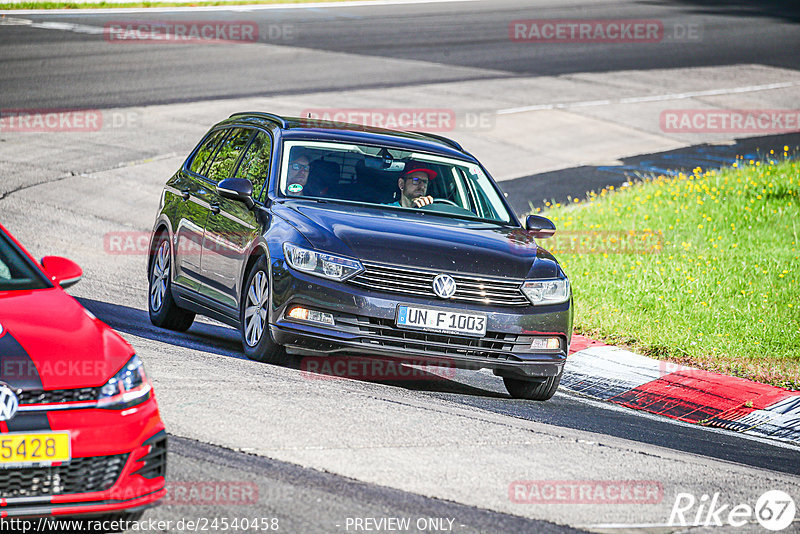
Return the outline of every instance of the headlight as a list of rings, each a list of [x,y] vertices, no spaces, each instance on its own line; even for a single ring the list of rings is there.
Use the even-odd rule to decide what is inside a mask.
[[[569,282],[567,278],[561,279],[537,280],[526,281],[522,286],[522,290],[525,295],[533,305],[556,304],[564,302],[568,300],[570,295]]]
[[[99,408],[107,408],[122,409],[136,405],[148,399],[151,391],[151,386],[145,373],[143,364],[139,356],[135,355],[101,388],[98,403]]]
[[[292,244],[284,243],[284,253],[288,264],[293,268],[300,271],[338,281],[342,281],[362,271],[363,267],[359,261],[323,253],[299,247]]]

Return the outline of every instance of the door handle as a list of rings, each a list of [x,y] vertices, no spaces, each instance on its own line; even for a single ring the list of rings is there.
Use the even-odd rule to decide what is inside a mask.
[[[183,200],[184,201],[188,201],[190,197],[190,192],[187,190],[185,190],[181,192],[181,196]]]
[[[220,212],[220,208],[219,204],[213,203],[214,204],[210,204],[210,211],[214,214],[219,214]]]

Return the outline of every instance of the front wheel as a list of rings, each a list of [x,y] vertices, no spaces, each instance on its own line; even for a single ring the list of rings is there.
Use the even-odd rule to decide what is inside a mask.
[[[245,355],[252,360],[267,363],[282,363],[285,359],[285,349],[273,341],[269,331],[268,314],[270,302],[270,287],[267,263],[264,257],[260,257],[248,274],[240,306],[240,331]]]
[[[181,332],[186,331],[193,323],[196,314],[178,307],[172,296],[171,287],[171,258],[170,241],[167,234],[162,234],[157,242],[155,250],[155,255],[152,261],[149,276],[149,289],[148,308],[150,320],[155,326]]]
[[[553,397],[558,387],[563,373],[563,369],[557,375],[543,379],[535,380],[527,380],[507,377],[503,377],[504,383],[509,393],[513,398],[540,401],[546,401]]]

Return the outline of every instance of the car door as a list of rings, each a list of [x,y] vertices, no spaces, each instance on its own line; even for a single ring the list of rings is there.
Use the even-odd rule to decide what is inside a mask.
[[[210,212],[205,227],[202,256],[202,267],[203,283],[200,289],[201,293],[228,308],[228,314],[238,313],[238,301],[239,279],[242,263],[249,244],[258,233],[258,224],[253,211],[248,209],[244,203],[224,198],[215,192],[210,207]],[[238,128],[227,138],[225,144],[219,149],[207,178],[215,183],[234,176],[239,161],[246,162],[252,160],[251,146],[255,152],[262,143],[250,143],[258,137],[254,129]]]
[[[214,191],[204,176],[214,156],[230,132],[230,129],[220,129],[212,132],[205,137],[186,166],[170,179],[165,190],[165,204],[170,204],[172,213],[170,215],[174,225],[174,238],[173,245],[175,260],[174,282],[178,285],[197,290],[202,276],[201,265],[201,257],[204,229],[209,212],[211,196]]]

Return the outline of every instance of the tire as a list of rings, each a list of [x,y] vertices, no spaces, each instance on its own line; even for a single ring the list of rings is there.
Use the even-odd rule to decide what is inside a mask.
[[[563,373],[563,370],[556,375],[542,380],[527,380],[507,377],[503,377],[504,384],[509,393],[513,398],[540,401],[546,401],[553,397],[558,387]]]
[[[249,359],[264,363],[279,364],[286,362],[286,353],[284,347],[274,342],[270,334],[268,317],[270,301],[270,290],[269,273],[266,259],[262,256],[256,262],[247,274],[240,305],[240,332],[242,339],[243,351]]]
[[[158,239],[150,269],[149,276],[148,307],[150,320],[154,326],[181,332],[188,330],[195,318],[195,313],[179,308],[173,298],[171,288],[171,263],[172,259],[168,234],[161,234]]]

